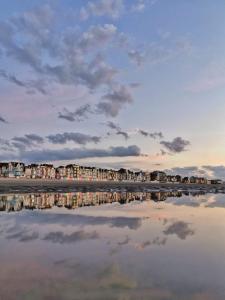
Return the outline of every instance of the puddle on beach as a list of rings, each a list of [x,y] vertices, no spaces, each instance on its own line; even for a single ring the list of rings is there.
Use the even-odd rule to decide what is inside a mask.
[[[225,299],[225,194],[218,194],[198,192],[153,192],[138,193],[118,192],[95,192],[97,193],[29,194],[12,194],[0,195],[0,299],[14,300],[39,299],[99,299],[118,299],[122,300],[133,299],[174,300],[178,299],[209,300]]]

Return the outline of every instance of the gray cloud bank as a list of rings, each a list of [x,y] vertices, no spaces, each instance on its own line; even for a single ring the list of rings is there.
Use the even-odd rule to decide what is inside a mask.
[[[18,154],[14,154],[8,153],[0,155],[0,160],[4,160],[15,159],[24,161],[29,162],[38,162],[57,161],[70,160],[86,158],[103,157],[115,157],[142,156],[141,151],[139,147],[135,145],[132,145],[127,147],[111,147],[107,149],[95,149],[79,148],[47,149],[43,149],[39,150],[39,149],[26,150],[20,149],[20,152]]]

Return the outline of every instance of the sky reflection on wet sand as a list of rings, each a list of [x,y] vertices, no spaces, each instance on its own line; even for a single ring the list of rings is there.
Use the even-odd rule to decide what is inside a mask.
[[[95,206],[78,207],[74,209],[69,209],[56,203],[47,209],[37,209],[31,210],[24,206],[24,202],[19,210],[8,213],[3,208],[0,214],[0,261],[1,265],[0,274],[0,299],[118,299],[191,299],[195,300],[204,299],[225,299],[225,262],[224,258],[225,248],[224,230],[225,226],[224,212],[225,194],[208,194],[169,196],[158,199],[164,201],[158,201],[151,195],[144,196],[144,201],[137,200],[139,196],[130,193],[125,196],[133,200],[122,205],[120,202]],[[0,195],[0,201],[11,201],[15,207],[24,195],[9,195],[2,199]]]

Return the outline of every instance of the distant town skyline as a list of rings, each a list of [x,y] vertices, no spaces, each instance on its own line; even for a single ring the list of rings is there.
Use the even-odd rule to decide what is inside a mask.
[[[225,62],[224,17],[225,1],[195,0],[104,0],[74,1],[12,0],[0,5],[0,104],[0,161],[17,161],[62,164],[76,163],[82,165],[117,169],[122,168],[147,171],[162,170],[169,174],[185,176],[195,176],[225,179]]]
[[[0,178],[9,179],[11,178],[32,180],[39,179],[44,181],[49,179],[52,180],[74,180],[84,182],[93,182],[97,181],[116,182],[145,182],[172,183],[195,184],[202,184],[206,185],[215,184],[221,184],[225,182],[218,178],[208,178],[203,176],[203,172],[201,177],[197,176],[187,176],[187,174],[183,176],[179,174],[166,174],[166,172],[157,170],[151,171],[145,171],[141,170],[136,172],[125,168],[116,169],[96,168],[98,167],[85,166],[74,164],[55,166],[52,164],[44,163],[40,164],[32,163],[28,165],[22,162],[0,162]]]

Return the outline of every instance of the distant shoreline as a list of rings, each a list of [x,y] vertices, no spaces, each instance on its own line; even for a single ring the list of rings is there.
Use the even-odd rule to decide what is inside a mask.
[[[166,191],[177,190],[188,191],[201,190],[207,192],[225,192],[225,184],[194,184],[172,183],[141,182],[131,182],[103,181],[85,181],[69,180],[45,179],[5,178],[0,178],[0,194],[11,193],[30,193],[53,192],[60,192],[64,193],[69,192],[78,192],[119,191],[133,192],[152,191]]]

